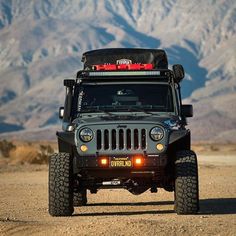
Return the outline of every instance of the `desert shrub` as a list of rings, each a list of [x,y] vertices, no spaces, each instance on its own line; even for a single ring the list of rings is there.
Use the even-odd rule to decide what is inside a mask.
[[[48,159],[50,155],[54,153],[54,149],[49,145],[40,145],[40,147],[38,153],[36,157],[32,159],[30,163],[33,164],[46,164],[48,163]]]
[[[16,149],[11,152],[11,163],[14,164],[26,164],[24,163],[33,164],[47,164],[48,162],[48,158],[53,152],[54,154],[54,149],[49,145],[39,145],[31,143],[22,143],[24,144],[17,145]]]
[[[0,140],[0,151],[3,157],[9,157],[10,155],[10,153],[11,151],[16,149],[16,147],[12,142],[5,140]]]
[[[215,145],[210,145],[210,150],[216,152],[214,151],[219,151],[220,149]]]

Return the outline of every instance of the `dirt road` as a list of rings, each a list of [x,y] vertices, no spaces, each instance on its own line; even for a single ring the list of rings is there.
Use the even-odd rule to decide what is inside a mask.
[[[173,193],[169,193],[161,190],[157,193],[152,193],[147,192],[139,196],[135,196],[124,190],[102,190],[95,195],[89,194],[88,198],[89,202],[88,206],[76,208],[73,217],[52,218],[47,211],[47,166],[21,166],[9,167],[0,169],[0,235],[113,235],[183,235],[236,235],[236,156],[200,156],[199,160],[200,188],[200,214],[193,216],[177,216],[173,211]]]

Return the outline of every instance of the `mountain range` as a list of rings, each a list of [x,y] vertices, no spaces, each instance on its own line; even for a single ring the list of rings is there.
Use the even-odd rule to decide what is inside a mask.
[[[194,141],[231,142],[236,142],[236,2],[232,0],[132,0],[23,0],[0,0],[0,138],[32,139],[55,139],[55,131],[60,125],[58,118],[58,107],[63,105],[64,97],[63,79],[68,78],[74,78],[77,71],[82,68],[81,59],[82,53],[89,50],[101,48],[127,47],[136,48],[161,48],[166,50],[169,59],[170,67],[174,64],[182,64],[186,72],[186,77],[182,83],[182,92],[185,103],[192,103],[194,107],[194,118],[189,119],[189,128],[191,128]]]

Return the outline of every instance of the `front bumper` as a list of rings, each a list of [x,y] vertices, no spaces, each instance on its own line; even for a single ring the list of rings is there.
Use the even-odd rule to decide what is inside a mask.
[[[107,166],[101,166],[100,163],[102,156],[75,156],[74,161],[74,173],[81,173],[95,177],[102,177],[109,178],[137,176],[137,177],[144,176],[151,176],[155,175],[160,172],[164,171],[167,164],[167,155],[165,154],[160,155],[154,154],[156,155],[146,155],[148,156],[143,155],[141,156],[143,161],[141,166],[137,166],[134,164],[134,160],[137,155],[121,155],[126,157],[133,162],[131,166],[122,167],[112,166],[110,162],[116,157],[116,156],[110,156],[106,157],[109,162]],[[117,156],[119,158],[121,156]]]
[[[99,165],[99,161],[102,157],[106,157],[109,160],[109,164],[112,158],[117,157],[117,158],[121,156],[76,156],[75,159],[76,165],[78,169],[91,169],[89,168],[96,169],[105,169],[103,168],[110,169],[130,169],[134,168],[134,165],[132,164],[132,166],[130,167],[111,167],[110,163],[108,166],[102,167]],[[166,166],[167,162],[167,156],[165,155],[150,155],[146,156],[142,155],[143,162],[142,168],[158,167],[162,167]],[[128,157],[132,162],[132,163],[134,162],[134,158],[138,155],[122,155],[122,157]],[[139,153],[138,156],[140,156]]]

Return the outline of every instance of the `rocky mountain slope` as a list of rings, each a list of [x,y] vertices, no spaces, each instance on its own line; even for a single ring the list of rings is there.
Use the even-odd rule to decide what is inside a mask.
[[[0,0],[0,131],[2,137],[33,138],[52,138],[59,123],[57,116],[58,107],[63,103],[64,91],[62,84],[64,78],[73,77],[81,67],[81,58],[82,52],[92,49],[107,47],[131,47],[162,48],[166,49],[169,57],[170,64],[180,63],[184,65],[187,75],[182,85],[183,94],[186,102],[193,102],[195,110],[195,117],[189,120],[195,140],[230,141],[236,141],[236,25],[236,2],[232,0],[200,0],[196,5],[196,1],[178,0],[123,0],[118,1],[110,0],[105,1],[85,0]]]

